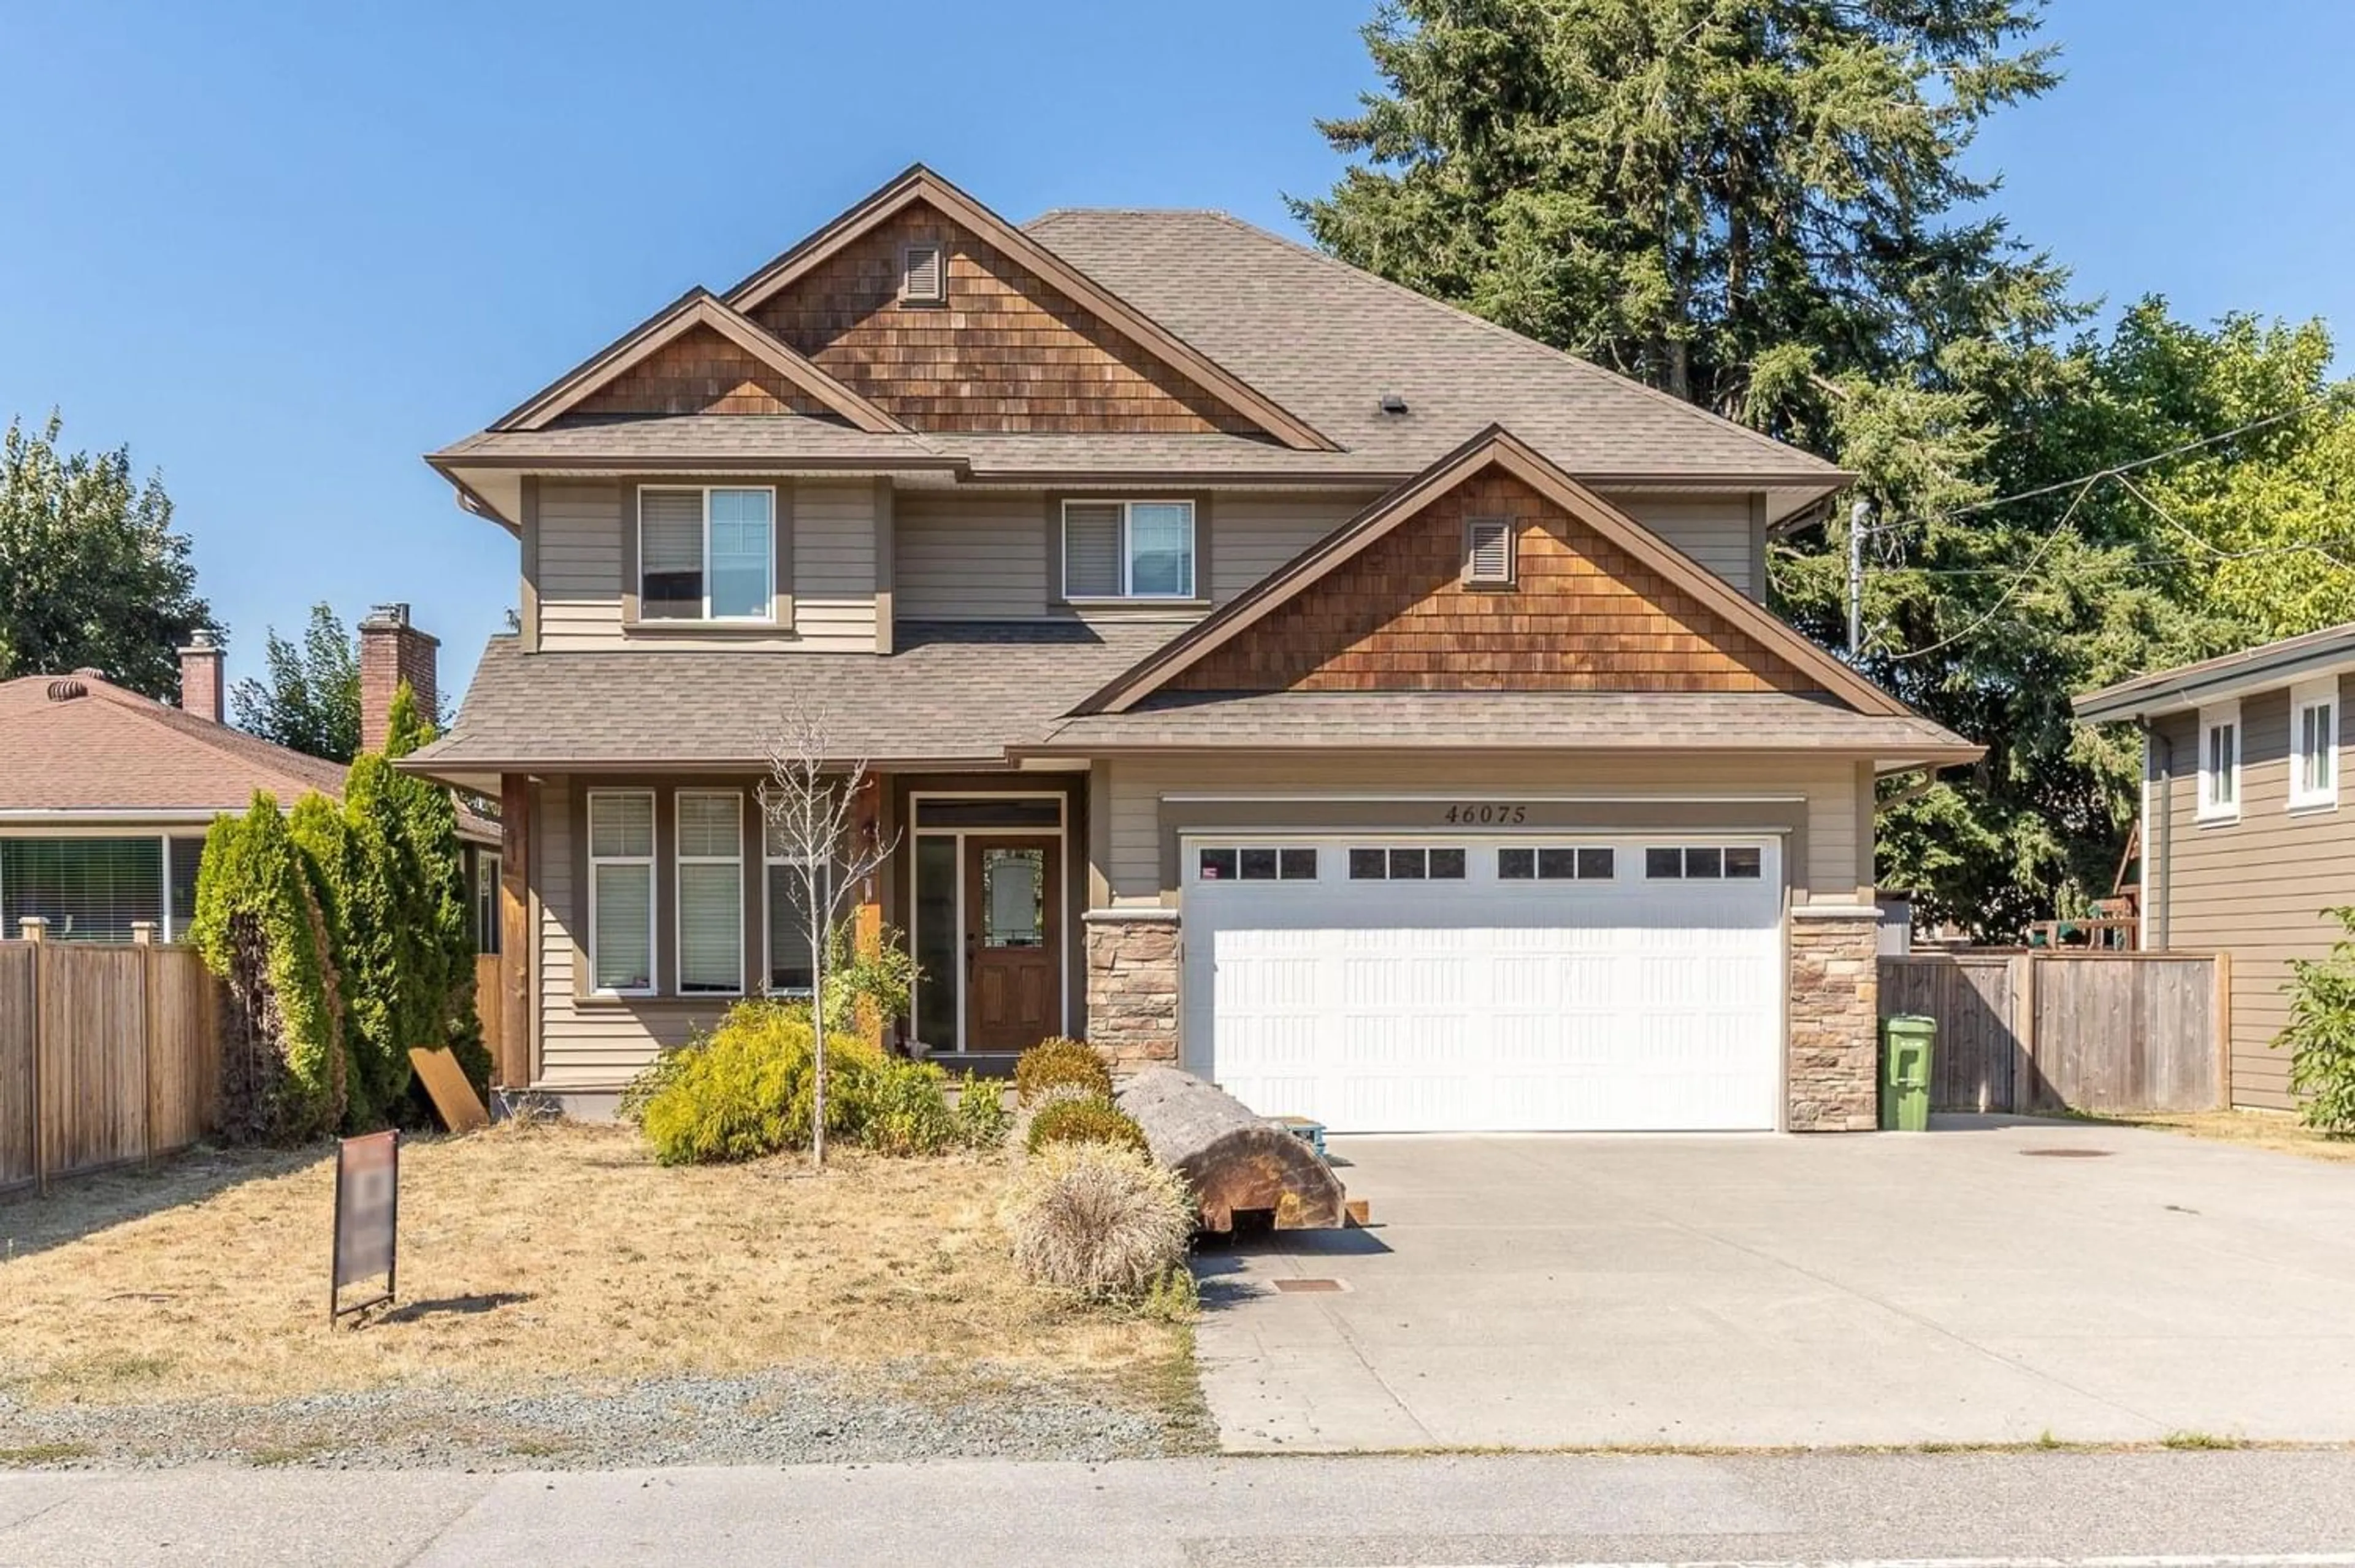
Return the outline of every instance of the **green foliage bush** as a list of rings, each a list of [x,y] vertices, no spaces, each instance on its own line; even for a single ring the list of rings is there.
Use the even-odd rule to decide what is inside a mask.
[[[1031,1119],[1025,1146],[1034,1155],[1057,1143],[1091,1142],[1116,1145],[1149,1157],[1147,1141],[1140,1125],[1103,1094],[1059,1101],[1045,1106]]]
[[[1012,1119],[1004,1099],[1004,1085],[996,1080],[983,1080],[968,1070],[961,1078],[954,1111],[960,1142],[969,1148],[984,1151],[996,1149],[1005,1143]]]
[[[1086,1043],[1062,1037],[1051,1037],[1022,1053],[1018,1061],[1015,1077],[1018,1103],[1027,1106],[1039,1100],[1046,1090],[1057,1084],[1075,1084],[1093,1094],[1109,1097],[1113,1088],[1109,1071],[1099,1055]]]
[[[2301,1100],[2300,1115],[2307,1125],[2335,1136],[2355,1136],[2355,906],[2339,906],[2324,912],[2339,921],[2345,933],[2335,943],[2328,956],[2321,960],[2292,959],[2292,978],[2286,988],[2290,999],[2289,1021],[2273,1043],[2291,1051],[2290,1087]]]
[[[1009,1189],[1000,1211],[1020,1274],[1031,1283],[1071,1291],[1091,1300],[1158,1301],[1168,1310],[1172,1272],[1182,1271],[1196,1217],[1184,1179],[1131,1148],[1095,1142],[1054,1145],[1025,1166]]]
[[[741,1161],[810,1147],[815,1095],[815,1040],[809,1008],[804,1004],[750,999],[734,1007],[715,1029],[685,1046],[662,1054],[623,1091],[619,1114],[640,1125],[662,1164]],[[962,1141],[965,1130],[943,1093],[944,1075],[937,1065],[890,1057],[858,1035],[828,1033],[826,1123],[828,1137],[893,1156],[936,1155]]]
[[[336,1127],[346,1113],[347,1084],[343,1019],[327,908],[287,819],[272,795],[258,791],[244,816],[218,816],[208,834],[189,940],[226,987],[233,1021],[224,1048],[223,1131],[235,1139],[299,1140]],[[319,813],[297,811],[315,828]]]

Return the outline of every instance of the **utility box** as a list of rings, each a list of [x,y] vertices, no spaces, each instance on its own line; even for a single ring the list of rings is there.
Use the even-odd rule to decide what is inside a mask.
[[[1900,1015],[1882,1020],[1881,1031],[1880,1108],[1879,1125],[1882,1130],[1918,1132],[1928,1129],[1931,1092],[1931,1072],[1937,1020],[1922,1015]]]

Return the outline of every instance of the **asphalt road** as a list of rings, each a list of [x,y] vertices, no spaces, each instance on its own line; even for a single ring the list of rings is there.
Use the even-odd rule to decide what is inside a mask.
[[[2355,1568],[2355,1449],[2198,1452],[1268,1457],[1085,1465],[971,1462],[903,1466],[503,1474],[224,1469],[0,1475],[0,1564],[405,1564],[835,1563],[1278,1565],[1791,1563],[2156,1566]]]

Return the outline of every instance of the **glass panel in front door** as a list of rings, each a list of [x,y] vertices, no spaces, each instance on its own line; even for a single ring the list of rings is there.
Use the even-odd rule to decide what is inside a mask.
[[[982,944],[991,948],[1036,948],[1043,945],[1044,883],[1045,851],[1036,848],[989,848],[983,851]]]

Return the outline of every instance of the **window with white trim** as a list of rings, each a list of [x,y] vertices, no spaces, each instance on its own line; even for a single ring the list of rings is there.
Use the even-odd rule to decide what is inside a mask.
[[[2240,816],[2241,778],[2241,723],[2238,703],[2200,709],[2198,816],[2201,821],[2231,821]]]
[[[1351,880],[1463,880],[1465,874],[1465,850],[1458,847],[1418,848],[1352,848],[1348,852],[1348,874]]]
[[[774,617],[774,490],[768,488],[645,486],[639,489],[639,620],[768,621]]]
[[[1313,847],[1217,847],[1201,848],[1197,855],[1197,878],[1202,881],[1315,881],[1318,874],[1318,851]]]
[[[655,794],[651,791],[591,791],[587,796],[589,851],[589,957],[591,992],[603,995],[646,996],[655,992]]]
[[[1646,851],[1646,877],[1654,880],[1759,880],[1763,873],[1763,853],[1757,846],[1682,846],[1678,847],[1650,847]]]
[[[805,859],[788,852],[773,823],[764,827],[764,913],[768,970],[767,989],[773,996],[807,997],[813,994],[816,969],[810,935]],[[815,891],[822,923],[829,911],[837,874],[831,865],[823,871]]]
[[[681,995],[741,995],[744,989],[742,796],[731,791],[679,790],[675,797],[677,890],[677,990]]]
[[[2296,685],[2292,688],[2290,709],[2292,747],[2289,805],[2292,809],[2325,808],[2338,805],[2337,734],[2338,680],[2333,677]]]
[[[1190,599],[1196,596],[1195,508],[1192,501],[1065,501],[1062,510],[1062,597],[1074,601],[1121,599]]]
[[[1542,846],[1524,848],[1502,848],[1497,850],[1497,874],[1499,880],[1612,880],[1615,875],[1615,853],[1610,846],[1558,847]]]

